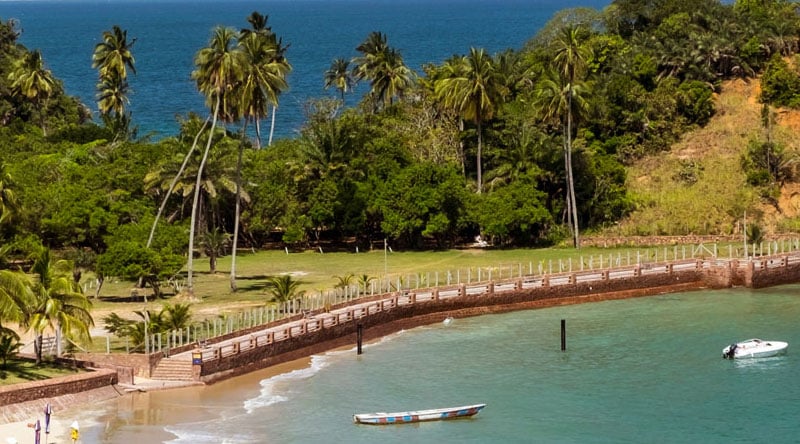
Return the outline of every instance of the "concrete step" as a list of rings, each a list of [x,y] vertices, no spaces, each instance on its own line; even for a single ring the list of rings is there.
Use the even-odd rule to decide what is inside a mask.
[[[158,364],[154,370],[151,377],[155,379],[177,381],[192,381],[192,361],[163,358]]]

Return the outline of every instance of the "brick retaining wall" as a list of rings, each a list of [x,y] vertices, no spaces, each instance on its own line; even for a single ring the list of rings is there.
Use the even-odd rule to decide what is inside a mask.
[[[4,386],[0,386],[0,407],[44,398],[50,398],[88,391],[117,384],[118,380],[116,371],[108,369],[97,369],[91,372],[38,381],[28,382]]]

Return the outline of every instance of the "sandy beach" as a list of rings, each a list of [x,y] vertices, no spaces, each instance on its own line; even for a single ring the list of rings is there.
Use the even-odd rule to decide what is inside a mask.
[[[45,434],[43,407],[48,400],[43,400],[24,406],[16,406],[19,411],[14,416],[22,420],[0,424],[0,444],[9,444],[14,439],[20,444],[35,443],[33,424],[39,419],[41,426],[41,443],[55,444],[72,443],[70,436],[70,425],[76,420],[80,429],[79,443],[93,443],[110,442],[107,437],[112,431],[115,442],[162,443],[175,439],[174,435],[165,431],[165,427],[174,424],[215,421],[220,419],[216,411],[220,406],[243,407],[245,401],[258,391],[262,380],[282,374],[310,367],[311,357],[278,365],[259,371],[222,381],[213,385],[163,389],[146,388],[146,384],[139,384],[144,391],[128,391],[119,387],[111,392],[78,395],[54,404],[49,436]],[[136,430],[125,431],[135,424]]]

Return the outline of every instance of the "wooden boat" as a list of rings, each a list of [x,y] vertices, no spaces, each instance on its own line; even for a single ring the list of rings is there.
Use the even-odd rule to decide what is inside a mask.
[[[450,419],[463,418],[474,416],[484,408],[486,404],[471,405],[456,407],[402,412],[386,413],[382,412],[361,414],[357,414],[353,415],[354,422],[358,424],[373,424],[377,425],[388,424],[397,424]]]

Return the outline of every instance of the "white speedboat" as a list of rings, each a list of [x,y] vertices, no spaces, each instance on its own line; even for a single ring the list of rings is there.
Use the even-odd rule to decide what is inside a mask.
[[[722,352],[722,357],[726,359],[758,358],[763,357],[769,357],[779,355],[785,353],[788,347],[788,343],[780,341],[766,341],[754,338],[732,344],[724,348]]]

